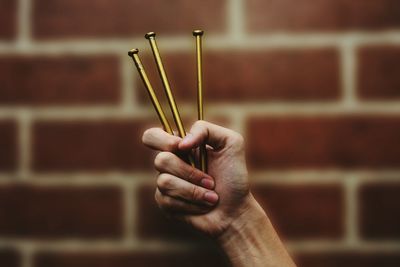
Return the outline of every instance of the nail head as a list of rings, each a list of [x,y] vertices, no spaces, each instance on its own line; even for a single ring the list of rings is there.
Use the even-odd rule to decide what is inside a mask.
[[[134,54],[138,54],[139,51],[136,47],[135,49],[131,49],[128,53],[128,54],[131,58]]]
[[[202,36],[204,33],[204,31],[202,30],[194,30],[193,32],[193,36]]]
[[[145,38],[148,39],[149,39],[156,36],[156,33],[154,32],[149,32],[145,34]]]

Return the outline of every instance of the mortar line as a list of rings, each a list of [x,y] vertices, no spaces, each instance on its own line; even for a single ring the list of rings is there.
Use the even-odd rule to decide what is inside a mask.
[[[372,183],[376,182],[383,183],[387,183],[400,182],[400,170],[372,171],[355,170],[351,171],[335,170],[287,170],[250,171],[251,182],[258,184],[296,184],[301,183],[326,184],[346,182],[349,177],[357,177],[357,183]],[[149,170],[148,172],[104,173],[79,172],[67,174],[61,173],[37,174],[33,173],[30,180],[18,180],[18,182],[35,185],[44,186],[55,186],[59,185],[70,186],[90,186],[94,185],[103,186],[109,186],[111,185],[127,187],[140,185],[144,183],[149,183],[154,179],[155,172]],[[17,181],[13,175],[0,173],[0,185],[13,184]]]
[[[344,203],[345,213],[345,226],[346,242],[350,247],[358,245],[361,242],[358,233],[358,195],[357,195],[359,183],[358,182],[358,177],[355,175],[349,175],[345,180],[345,199]]]
[[[246,128],[245,121],[246,117],[244,113],[243,112],[239,112],[236,110],[231,110],[230,115],[229,121],[230,119],[230,125],[231,129],[239,133],[245,138]]]
[[[29,111],[25,110],[27,111],[22,111],[18,113],[18,148],[19,154],[18,156],[19,160],[18,175],[20,179],[26,179],[30,176],[31,152],[31,120],[30,116]]]
[[[244,27],[245,23],[243,5],[243,1],[241,0],[230,0],[229,2],[228,0],[227,16],[228,36],[234,40],[239,41],[243,39],[245,34]]]
[[[354,45],[350,42],[346,42],[345,44],[341,46],[340,50],[341,72],[341,81],[343,96],[344,104],[350,107],[357,105],[358,101],[356,93],[356,78],[357,80],[356,71],[356,60],[355,49]]]
[[[398,115],[400,112],[400,101],[376,102],[364,102],[351,107],[339,102],[313,102],[295,103],[285,102],[277,103],[266,101],[264,102],[245,102],[236,104],[234,103],[212,103],[207,105],[207,114],[214,116],[218,115],[230,117],[233,109],[238,113],[244,113],[248,116],[269,115],[267,116],[296,115],[316,115],[320,116],[335,115],[362,115],[362,114],[375,116],[380,114],[385,115]],[[127,110],[105,106],[106,107],[63,107],[55,108],[51,107],[45,108],[33,108],[29,110],[32,119],[99,119],[110,118],[143,119],[154,118],[153,112],[150,106],[141,106],[137,105],[130,110]],[[0,107],[0,118],[17,118],[16,114],[24,110],[24,108],[16,107]],[[182,111],[188,114],[193,114],[193,106],[185,103],[179,106]]]
[[[194,242],[176,241],[148,240],[141,240],[140,242],[126,243],[120,241],[104,240],[89,241],[85,240],[69,240],[47,241],[33,241],[13,239],[2,239],[0,242],[0,247],[12,247],[20,251],[26,251],[30,257],[35,251],[72,252],[78,251],[83,253],[88,252],[105,252],[133,251],[131,250],[140,251],[186,251],[194,249],[207,249],[207,246],[199,245]],[[364,253],[373,252],[400,252],[400,245],[397,241],[364,242],[354,246],[350,245],[343,241],[332,240],[328,239],[310,239],[306,241],[298,240],[289,240],[285,242],[286,245],[291,252],[313,252],[311,253],[328,252],[355,251]]]
[[[4,239],[0,241],[0,247],[12,247],[17,250],[22,251],[27,251],[30,258],[36,251],[47,252],[84,252],[82,253],[89,252],[115,252],[126,251],[131,252],[132,250],[139,251],[161,251],[165,252],[182,251],[187,251],[193,249],[206,249],[208,248],[194,242],[176,241],[148,240],[144,240],[140,242],[126,243],[127,242],[108,240],[98,240],[92,241],[84,240],[69,240],[47,241],[17,240],[19,239]]]
[[[22,257],[21,263],[21,267],[29,267],[33,266],[33,251],[34,249],[32,245],[30,244],[22,244],[20,247],[21,259]]]
[[[331,183],[337,183],[346,182],[349,177],[357,177],[357,182],[353,181],[354,185],[351,186],[357,187],[358,181],[369,182],[373,182],[377,181],[381,183],[391,182],[395,181],[400,183],[400,170],[372,171],[355,170],[351,171],[346,171],[338,169],[332,169],[330,170],[295,170],[281,171],[277,170],[261,171],[251,171],[250,177],[254,183],[266,183],[289,184],[303,183],[306,182],[322,184]]]
[[[276,49],[302,49],[324,47],[338,47],[347,42],[352,42],[355,46],[368,45],[380,45],[385,44],[400,45],[400,31],[388,31],[390,32],[370,33],[357,32],[343,33],[331,33],[327,34],[319,33],[284,33],[262,34],[246,35],[246,38],[234,38],[230,34],[220,35],[210,33],[207,36],[207,50],[213,50],[218,51],[223,50],[236,49],[248,51],[248,49],[267,49],[271,48]],[[0,53],[26,53],[28,49],[29,54],[60,54],[58,53],[86,54],[113,53],[117,55],[129,50],[133,43],[138,48],[147,47],[144,38],[118,39],[98,39],[83,39],[52,41],[37,41],[30,43],[26,43],[26,47],[16,46],[7,42],[0,42]],[[192,51],[192,38],[180,36],[176,37],[169,37],[167,36],[160,40],[160,45],[165,52],[187,52]],[[19,0],[22,1],[30,1],[28,0]]]
[[[31,3],[32,5],[31,0],[20,0],[18,1],[17,22],[17,47],[20,49],[25,49],[29,44],[31,40]]]
[[[94,186],[103,187],[114,186],[118,187],[122,186],[123,188],[130,187],[133,183],[145,181],[149,179],[155,174],[147,173],[115,174],[102,174],[80,173],[71,174],[57,173],[52,174],[43,175],[32,174],[31,179],[27,180],[16,180],[15,177],[4,175],[4,177],[0,176],[0,185],[14,184],[16,183],[39,186],[57,187],[58,186],[83,187],[89,187]]]
[[[350,245],[345,242],[339,241],[333,241],[325,240],[327,241],[320,240],[322,241],[313,240],[315,241],[290,241],[286,243],[289,251],[298,253],[303,252],[319,253],[324,252],[332,253],[337,252],[344,252],[355,251],[363,253],[380,252],[393,252],[397,253],[400,252],[400,246],[399,242],[365,242],[355,245]]]

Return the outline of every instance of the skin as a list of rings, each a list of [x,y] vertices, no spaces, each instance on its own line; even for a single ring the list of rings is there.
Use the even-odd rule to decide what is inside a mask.
[[[200,231],[209,235],[219,244],[226,254],[234,267],[249,266],[295,266],[271,224],[266,214],[254,198],[250,191],[244,148],[244,140],[241,135],[229,129],[204,121],[197,121],[184,139],[169,134],[158,128],[152,128],[145,131],[142,140],[144,144],[152,149],[160,151],[154,161],[155,168],[159,171],[155,198],[160,208],[173,218],[184,221]],[[204,141],[208,146],[208,174],[190,166],[178,156],[198,148]]]

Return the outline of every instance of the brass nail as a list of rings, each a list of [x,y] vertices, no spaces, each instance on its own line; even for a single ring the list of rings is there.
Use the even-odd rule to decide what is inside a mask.
[[[178,130],[179,136],[183,138],[187,135],[181,119],[178,108],[176,104],[175,99],[172,92],[162,61],[156,41],[155,34],[154,32],[150,32],[145,35],[145,39],[148,39],[154,56],[159,74],[161,78],[171,111],[176,125]],[[189,159],[192,166],[195,166],[193,158],[189,154]]]
[[[155,93],[149,79],[143,66],[140,58],[138,54],[140,50],[136,49],[131,49],[128,53],[128,54],[133,60],[148,93],[152,103],[160,120],[162,125],[163,125],[164,130],[170,134],[173,134],[173,131],[168,121]]]
[[[205,31],[199,30],[194,30],[193,35],[196,39],[196,51],[197,73],[197,102],[198,116],[198,120],[204,120],[204,116],[203,95],[203,84],[202,79],[203,81],[202,62],[202,37]],[[200,167],[203,172],[207,172],[207,157],[206,144],[201,144],[199,153],[200,163]]]

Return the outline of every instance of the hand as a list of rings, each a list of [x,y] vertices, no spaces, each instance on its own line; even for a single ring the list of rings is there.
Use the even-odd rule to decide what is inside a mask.
[[[253,266],[257,267],[288,266],[293,267],[295,265],[288,254],[264,211],[250,193],[244,151],[244,142],[242,136],[231,130],[203,121],[197,121],[192,127],[188,135],[183,139],[170,135],[158,128],[153,128],[146,131],[143,136],[143,143],[154,149],[162,151],[155,157],[155,167],[160,173],[157,180],[157,188],[155,196],[158,205],[171,216],[185,221],[197,229],[214,237],[226,254],[234,267]],[[175,155],[183,152],[188,152],[199,147],[204,142],[209,146],[208,153],[208,175],[194,168]]]
[[[153,149],[162,151],[156,157],[154,163],[156,168],[160,173],[157,179],[157,186],[155,198],[159,206],[171,216],[185,221],[197,229],[213,236],[219,236],[227,229],[232,222],[248,209],[253,199],[249,192],[248,175],[245,160],[244,141],[241,135],[233,131],[205,121],[197,121],[184,139],[169,134],[158,128],[152,128],[145,131],[142,139],[144,144]],[[205,142],[208,146],[207,150],[208,160],[208,175],[194,168],[178,157],[176,153],[188,152],[198,147]]]

